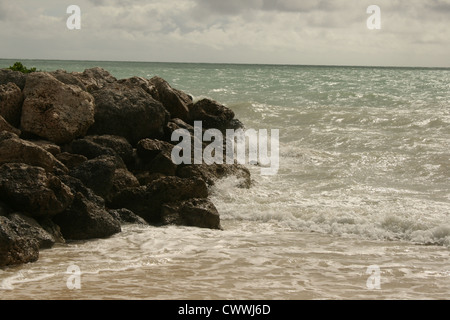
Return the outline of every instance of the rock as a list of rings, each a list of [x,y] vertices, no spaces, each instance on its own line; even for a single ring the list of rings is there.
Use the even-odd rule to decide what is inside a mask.
[[[112,208],[125,208],[132,211],[152,224],[161,224],[161,206],[167,203],[178,202],[195,198],[206,198],[208,195],[207,185],[201,180],[189,179],[183,179],[176,177],[165,177],[154,181],[146,186],[124,189],[112,198],[108,205]]]
[[[211,186],[214,185],[216,180],[230,176],[234,176],[241,181],[239,186],[243,188],[250,188],[251,184],[251,175],[249,170],[245,166],[236,164],[232,165],[224,164],[214,164],[210,165],[202,164],[200,165],[183,165],[179,166],[176,173],[178,177],[185,178],[193,178],[202,179],[206,184]]]
[[[62,163],[70,170],[71,170],[88,160],[88,158],[82,155],[77,154],[73,154],[65,152],[56,155],[56,159]]]
[[[18,86],[21,90],[23,90],[25,86],[27,76],[28,75],[21,72],[8,69],[0,69],[0,85],[5,85],[9,83],[13,83]]]
[[[161,102],[168,111],[169,111],[172,118],[179,118],[186,122],[190,122],[191,119],[190,114],[190,108],[192,107],[193,103],[192,97],[185,93],[179,90],[172,88],[167,81],[159,77],[154,77],[148,81],[152,84],[156,90],[153,90],[153,98]]]
[[[228,128],[228,126],[233,119],[235,115],[233,111],[225,106],[224,106],[213,100],[207,99],[202,99],[194,104],[191,110],[191,118],[196,121],[202,121],[202,125],[204,129],[211,128],[222,130],[222,131]]]
[[[163,129],[168,121],[169,115],[161,103],[155,100],[145,91],[139,87],[128,87],[124,84],[115,83],[105,85],[104,87],[92,93],[95,99],[96,106],[95,117],[95,123],[89,131],[89,135],[114,135],[126,138],[130,143],[134,145],[140,140],[146,138],[160,138],[163,134]]]
[[[216,208],[212,202],[206,199],[193,199],[178,203],[164,204],[162,207],[162,218],[163,224],[171,224],[204,228],[217,229],[221,230],[220,217]]]
[[[49,172],[53,173],[68,172],[68,169],[50,153],[45,150],[36,144],[32,142],[21,139],[15,135],[7,134],[3,132],[0,135],[0,165],[7,163],[24,163],[33,166],[37,166],[42,168]]]
[[[105,202],[103,198],[99,196],[92,190],[88,188],[78,179],[74,177],[68,175],[64,175],[59,177],[61,181],[62,182],[69,187],[72,193],[74,194],[81,193],[88,201],[92,202],[97,206],[103,208],[105,207]]]
[[[89,200],[82,193],[77,193],[72,204],[68,209],[54,217],[53,220],[61,229],[61,231],[65,239],[70,240],[84,240],[109,237],[117,233],[121,232],[121,227],[119,221],[115,220],[106,210],[106,209]]]
[[[21,90],[15,83],[9,82],[9,83],[0,85],[0,115],[10,124],[15,127],[19,127],[20,123],[23,102],[24,98]]]
[[[173,161],[171,157],[171,153],[174,146],[171,144],[163,141],[151,139],[144,139],[139,142],[137,146],[137,154],[142,160],[141,166],[141,170],[150,172],[151,173],[161,173],[168,176],[174,176],[176,172],[177,166]]]
[[[9,215],[12,211],[12,210],[9,206],[4,203],[5,202],[0,201],[0,216],[5,216]]]
[[[89,128],[94,122],[94,98],[88,93],[84,91],[78,86],[64,84],[48,73],[36,72],[29,75],[23,92],[25,97],[22,109],[21,124],[22,131],[34,134],[58,144],[68,143],[78,137],[84,136]]]
[[[52,235],[47,232],[37,221],[32,218],[22,214],[18,213],[14,213],[9,216],[10,221],[17,225],[16,233],[21,237],[27,237],[31,239],[35,239],[37,241],[39,249],[47,249],[52,247],[56,242]]]
[[[112,187],[110,193],[111,194],[113,195],[118,193],[122,190],[128,188],[132,188],[141,186],[137,178],[130,172],[126,169],[116,169],[112,180]]]
[[[57,144],[44,140],[33,140],[32,142],[36,145],[55,156],[61,153],[61,148]]]
[[[98,195],[104,198],[108,196],[112,189],[113,185],[113,179],[116,171],[115,158],[105,156],[86,161],[77,167],[76,167],[70,171],[70,175],[82,181],[85,186],[91,189]]]
[[[39,257],[39,249],[38,242],[34,239],[20,236],[17,231],[19,227],[13,222],[6,217],[0,215],[0,267],[22,264],[37,261]]]
[[[144,225],[148,225],[148,223],[143,219],[135,214],[131,211],[127,209],[117,209],[115,210],[108,210],[108,211],[111,216],[122,224],[133,224]]]
[[[80,73],[68,73],[64,70],[57,70],[49,73],[51,74],[51,75],[61,82],[68,85],[74,85],[79,87],[84,91],[88,91],[86,87],[84,82],[79,79],[82,78]],[[88,79],[88,77],[85,78]]]
[[[73,195],[68,187],[58,178],[49,173],[46,173],[44,169],[24,164],[14,163],[10,163],[0,166],[0,200],[4,202],[13,209],[20,212],[24,212],[33,217],[52,216],[61,212],[67,208],[71,203],[73,199]]]
[[[117,79],[104,69],[99,67],[95,67],[93,68],[87,69],[82,73],[77,73],[75,72],[71,74],[83,83],[87,91],[92,93],[94,91],[101,89],[109,84],[117,82]]]
[[[103,135],[99,136],[87,136],[83,139],[79,139],[75,140],[71,143],[70,150],[71,152],[83,155],[91,159],[104,155],[109,155],[111,156],[116,155],[122,158],[123,162],[126,164],[132,163],[134,160],[134,151],[132,146],[125,138],[117,136],[107,135]]]
[[[19,136],[20,134],[21,136],[21,131],[18,129],[14,127],[10,124],[1,116],[0,117],[0,132],[5,131],[13,133]]]
[[[65,240],[61,232],[60,227],[53,222],[50,217],[46,217],[39,219],[39,223],[42,228],[50,235],[55,243],[57,243],[61,244],[65,243]]]

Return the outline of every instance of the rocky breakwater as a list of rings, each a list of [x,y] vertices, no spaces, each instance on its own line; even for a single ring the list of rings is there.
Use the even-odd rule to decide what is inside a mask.
[[[170,156],[177,142],[171,141],[171,133],[178,129],[186,129],[193,133],[193,121],[203,121],[204,129],[215,128],[222,130],[240,125],[232,110],[214,101],[206,99],[196,102],[187,94],[171,87],[165,80],[158,77],[147,79],[136,77],[118,80],[104,69],[94,68],[81,72],[69,73],[63,70],[25,74],[7,69],[0,70],[0,267],[32,262],[38,259],[40,250],[71,240],[85,240],[108,237],[120,232],[123,223],[135,223],[161,226],[170,224],[217,229],[221,229],[219,212],[208,198],[209,186],[222,177],[234,175],[241,179],[244,187],[250,186],[250,173],[244,166],[223,164],[174,164]]]

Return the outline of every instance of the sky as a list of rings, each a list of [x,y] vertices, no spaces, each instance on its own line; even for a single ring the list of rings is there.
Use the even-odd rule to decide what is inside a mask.
[[[279,64],[444,67],[450,67],[450,0],[212,0],[69,0],[0,0],[0,58],[11,59],[38,59],[118,61],[179,62]],[[70,30],[66,23],[71,15],[66,9],[71,5],[78,5],[81,11],[81,29]],[[366,11],[371,4],[380,7],[380,29],[368,29],[367,21],[373,14]]]

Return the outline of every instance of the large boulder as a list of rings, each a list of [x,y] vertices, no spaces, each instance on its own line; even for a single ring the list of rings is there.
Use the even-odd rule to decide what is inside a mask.
[[[151,90],[153,98],[161,102],[164,106],[170,113],[172,118],[179,118],[187,122],[191,121],[190,110],[193,104],[193,101],[191,96],[179,90],[172,88],[169,83],[165,80],[161,78],[156,76],[149,80],[150,84],[153,86],[153,90]]]
[[[22,91],[24,89],[26,81],[26,79],[28,75],[18,71],[14,71],[9,69],[0,69],[0,85],[5,85],[9,83],[13,83],[19,87]]]
[[[221,230],[220,216],[216,208],[212,202],[207,199],[192,199],[177,203],[164,204],[162,207],[161,217],[163,224],[171,224],[204,228],[217,229]]]
[[[127,209],[110,209],[112,210],[108,210],[109,214],[116,220],[120,222],[122,224],[131,224],[144,225],[148,225],[148,223],[143,219],[135,214],[131,211]]]
[[[143,218],[148,222],[155,225],[162,224],[161,213],[161,209],[163,204],[183,201],[195,198],[206,198],[208,195],[208,190],[206,185],[202,180],[190,179],[183,179],[176,177],[166,177],[158,179],[147,185],[138,187],[125,189],[115,195],[109,203],[109,207],[118,209],[125,208],[130,210]]]
[[[70,240],[84,240],[109,237],[117,233],[121,232],[120,222],[115,219],[107,212],[105,208],[89,200],[80,192],[75,195],[73,203],[68,209],[54,217],[53,220],[60,228],[65,239]]]
[[[64,84],[48,73],[41,72],[37,72],[29,75],[23,92],[25,97],[22,109],[21,124],[22,131],[42,137],[58,144],[67,143],[81,136],[84,136],[89,128],[94,122],[94,98],[88,93],[77,86]]]
[[[160,102],[156,101],[146,91],[139,87],[132,87],[117,82],[108,84],[101,88],[92,92],[95,99],[96,106],[95,115],[95,123],[89,131],[89,135],[114,135],[124,137],[133,145],[142,139],[147,138],[158,138],[162,136],[164,128],[169,119],[169,115],[167,111]]]
[[[202,125],[204,129],[212,128],[222,130],[222,131],[235,126],[230,122],[234,119],[235,115],[233,111],[227,107],[213,100],[205,98],[196,102],[191,109],[191,118],[196,121],[202,121]]]
[[[37,166],[42,168],[49,172],[55,173],[68,172],[68,169],[49,152],[43,148],[32,142],[20,139],[17,135],[4,132],[0,132],[0,165],[7,163],[24,163],[33,166]]]
[[[33,217],[53,216],[65,210],[73,202],[73,195],[68,187],[62,183],[60,179],[47,172],[42,168],[19,163],[10,163],[0,166],[0,200],[4,202],[16,211],[24,212]]]
[[[9,123],[15,127],[19,127],[20,123],[22,108],[24,98],[21,89],[14,83],[10,82],[10,83],[0,85],[0,115]]]
[[[39,246],[38,241],[30,237],[21,236],[18,231],[20,228],[17,224],[6,217],[0,215],[0,267],[22,264],[37,261],[39,257]]]

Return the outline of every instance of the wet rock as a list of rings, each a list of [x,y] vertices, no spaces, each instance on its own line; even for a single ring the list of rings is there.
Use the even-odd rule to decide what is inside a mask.
[[[10,221],[17,225],[16,233],[21,237],[27,237],[36,240],[38,244],[39,249],[47,249],[52,247],[56,242],[52,235],[47,232],[35,219],[19,213],[13,213],[8,217]]]
[[[48,172],[55,173],[63,172],[67,173],[68,169],[50,153],[38,145],[32,142],[20,139],[18,136],[3,132],[0,132],[0,164],[11,163],[24,163],[33,166],[37,166],[43,168]]]
[[[38,72],[29,75],[23,92],[25,97],[22,109],[21,124],[22,131],[36,135],[58,144],[67,143],[79,137],[84,136],[89,128],[94,122],[94,100],[92,96],[77,86],[71,85],[67,85],[59,81],[48,73]]]
[[[139,181],[138,180],[131,172],[126,169],[116,169],[112,180],[112,187],[110,193],[111,194],[113,195],[118,193],[122,190],[129,188],[139,187],[140,185]]]
[[[111,216],[122,224],[133,224],[144,225],[148,225],[148,223],[143,219],[135,214],[131,211],[127,209],[116,209],[114,210],[108,210],[108,211]]]
[[[63,235],[66,240],[84,240],[109,237],[117,233],[121,232],[121,228],[120,223],[111,216],[106,210],[106,209],[93,202],[88,200],[83,194],[77,193],[72,204],[68,209],[54,217],[53,220],[60,228]]]
[[[186,122],[188,122],[191,120],[190,113],[190,108],[192,107],[193,103],[192,97],[185,93],[179,90],[172,88],[167,81],[159,77],[154,77],[148,81],[154,86],[155,90],[153,90],[153,98],[161,102],[168,111],[170,112],[171,118],[177,118],[181,119]]]
[[[146,186],[131,188],[126,189],[115,195],[108,205],[112,208],[125,208],[132,211],[152,224],[162,224],[161,213],[161,206],[166,203],[177,202],[197,198],[206,198],[208,195],[207,185],[201,180],[187,179],[183,179],[176,177],[165,177],[154,181]]]
[[[15,84],[10,82],[10,83],[0,85],[0,115],[10,124],[15,127],[19,127],[22,109],[22,106],[24,98],[21,89]]]
[[[176,175],[183,178],[195,178],[202,179],[206,184],[211,186],[214,185],[217,180],[230,176],[234,176],[240,180],[239,187],[246,188],[250,188],[251,184],[251,175],[249,170],[244,166],[235,164],[231,165],[225,164],[213,164],[209,165],[205,164],[197,165],[191,164],[193,165],[182,165],[178,167]]]
[[[89,131],[90,135],[114,135],[126,138],[130,143],[134,145],[140,140],[146,138],[160,138],[163,134],[163,129],[168,121],[169,115],[161,103],[155,100],[145,91],[139,87],[128,87],[125,85],[117,83],[107,84],[107,85],[100,89],[92,92],[95,99],[96,106],[95,117],[95,123]]]
[[[22,264],[37,261],[39,257],[39,246],[37,240],[27,237],[22,237],[18,232],[19,226],[4,216],[0,216],[0,267]]]
[[[216,208],[212,202],[207,199],[193,199],[178,203],[163,204],[161,218],[163,224],[171,224],[204,228],[217,229],[221,230],[220,216]]]
[[[0,166],[0,200],[4,202],[16,211],[24,212],[33,217],[53,216],[65,210],[71,203],[73,199],[73,195],[68,187],[62,183],[60,179],[47,172],[42,168],[18,163],[9,163]]]

